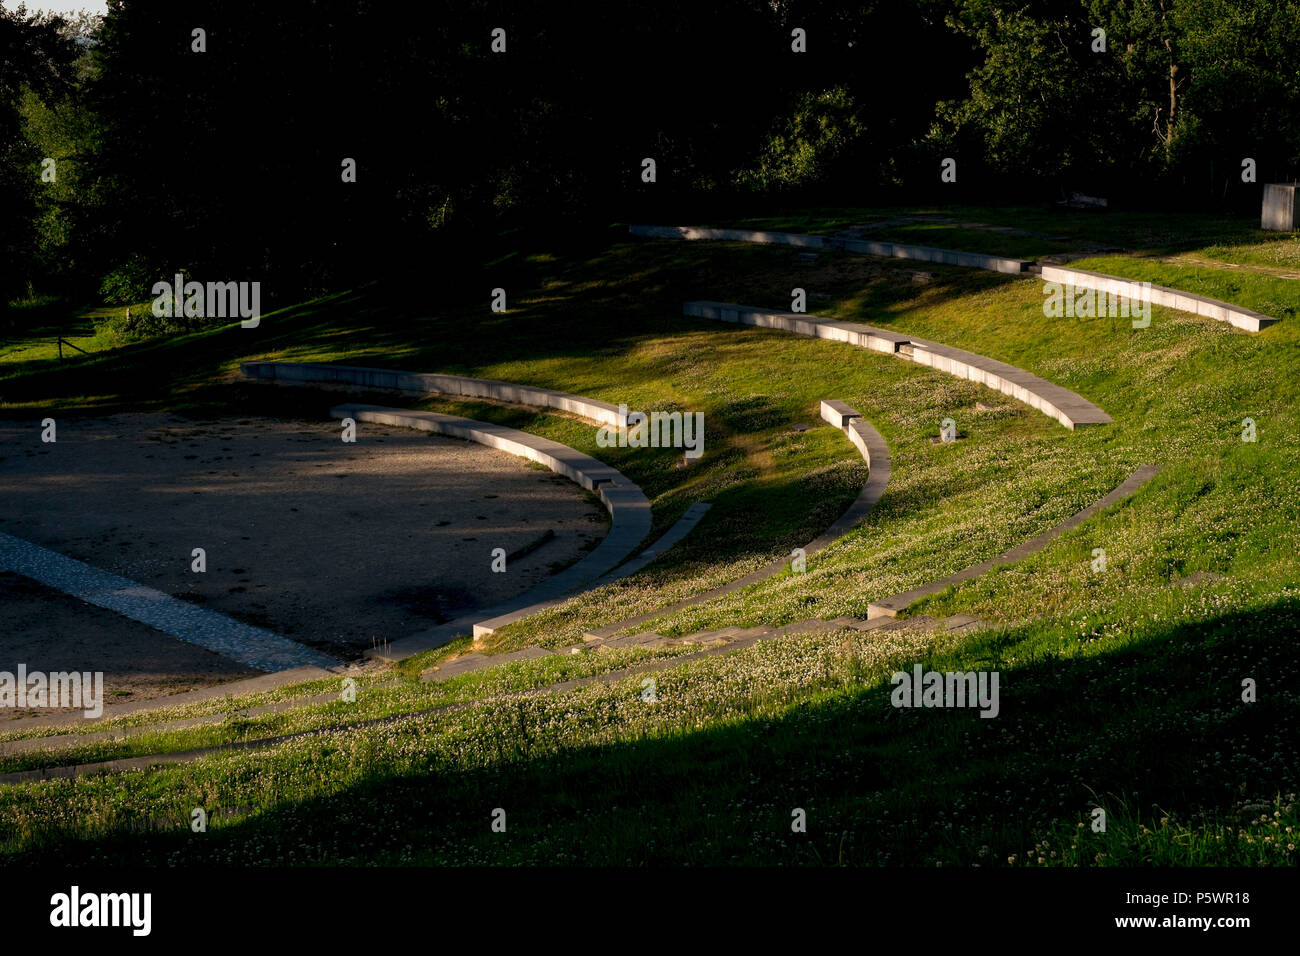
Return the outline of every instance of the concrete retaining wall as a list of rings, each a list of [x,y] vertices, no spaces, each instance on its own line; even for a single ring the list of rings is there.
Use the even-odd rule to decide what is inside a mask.
[[[1256,332],[1280,320],[1232,304],[1157,285],[1144,286],[1139,281],[1090,271],[1049,265],[1043,265],[1042,279],[1123,297],[1175,309],[1226,322],[1245,331]]]
[[[847,343],[898,357],[994,388],[1040,411],[1071,429],[1088,425],[1111,423],[1111,417],[1098,407],[1071,391],[1016,367],[970,352],[926,340],[913,338],[873,327],[801,314],[778,312],[729,303],[699,301],[686,303],[683,310],[686,315],[780,330]]]
[[[1022,260],[969,252],[872,240],[864,240],[807,234],[736,229],[720,229],[690,226],[630,225],[629,234],[637,237],[732,241],[787,245],[803,248],[838,250],[877,256],[907,259],[995,271],[1019,276],[1030,264]]]
[[[584,397],[528,385],[462,376],[334,365],[320,363],[250,362],[242,364],[241,371],[246,376],[254,379],[306,384],[342,384],[371,389],[392,389],[423,394],[436,394],[485,399],[515,404],[561,410],[600,425],[618,427],[619,406]]]

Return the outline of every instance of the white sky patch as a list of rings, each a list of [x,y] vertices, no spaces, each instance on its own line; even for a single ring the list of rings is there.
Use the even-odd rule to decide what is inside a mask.
[[[107,0],[36,0],[27,3],[29,12],[46,11],[61,14],[66,14],[83,10],[96,14],[103,15],[107,13]],[[0,0],[0,6],[10,11],[16,10],[22,0]]]

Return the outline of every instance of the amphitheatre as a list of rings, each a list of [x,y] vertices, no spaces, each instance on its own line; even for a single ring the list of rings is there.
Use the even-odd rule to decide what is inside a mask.
[[[0,480],[0,576],[26,660],[104,670],[109,697],[102,717],[14,710],[0,724],[0,820],[55,840],[51,812],[110,791],[119,809],[145,798],[112,788],[144,778],[179,819],[200,781],[221,814],[219,850],[187,846],[194,859],[246,859],[253,834],[287,854],[272,814],[371,772],[401,806],[455,801],[456,783],[413,797],[402,783],[429,766],[456,766],[472,784],[497,759],[527,783],[541,771],[638,799],[614,778],[657,758],[692,728],[694,750],[733,746],[741,764],[786,760],[799,747],[801,708],[817,703],[809,718],[853,758],[769,801],[735,794],[751,820],[777,820],[808,800],[837,823],[894,806],[889,786],[920,788],[907,799],[960,808],[942,782],[904,785],[883,760],[897,731],[932,748],[931,762],[966,765],[944,740],[958,734],[1012,769],[1043,761],[1051,783],[1015,807],[1026,830],[1053,841],[1091,811],[1094,789],[1122,819],[1122,784],[1087,752],[1057,752],[1026,703],[1060,691],[1060,668],[1098,697],[1095,714],[1046,718],[1067,741],[1097,735],[1137,681],[1170,694],[1208,666],[1215,675],[1190,707],[1233,698],[1245,673],[1190,653],[1171,669],[1145,647],[1235,627],[1246,613],[1288,621],[1295,565],[1274,550],[1295,537],[1294,500],[1264,495],[1254,477],[1296,475],[1289,378],[1253,392],[1216,357],[1253,369],[1294,360],[1296,319],[1156,284],[1149,329],[1112,317],[1043,319],[1043,282],[1069,280],[1119,295],[1138,294],[1133,278],[1054,264],[1087,255],[1086,226],[1068,239],[1000,238],[1001,255],[892,240],[885,217],[852,223],[806,217],[801,230],[631,224],[611,233],[601,259],[566,258],[544,283],[533,266],[510,275],[512,308],[478,331],[470,304],[402,328],[368,316],[364,289],[265,314],[257,329],[232,325],[111,356],[89,356],[6,380]],[[993,724],[889,712],[888,673],[924,663],[1000,670],[1003,701]],[[599,439],[628,427],[627,408],[704,417],[704,455]],[[492,850],[462,821],[460,840],[421,851],[431,861],[535,860],[538,849]],[[994,805],[1003,772],[990,765],[958,770],[971,807]],[[900,818],[854,858],[884,862],[912,839],[914,825]],[[623,332],[610,334],[598,316],[638,293],[656,275]],[[650,822],[614,838],[608,860],[636,859]],[[352,858],[329,836],[309,851],[315,860]],[[750,722],[768,757],[727,740]],[[1114,746],[1150,751],[1139,730],[1117,731]],[[922,842],[925,859],[964,858],[965,850]],[[88,810],[97,840],[126,825]],[[664,808],[720,785],[696,781],[683,796],[654,796]],[[377,834],[366,853],[406,860]],[[569,738],[612,753],[592,759],[570,749]],[[1252,444],[1238,437],[1247,417],[1267,436]],[[1159,760],[1140,772],[1150,789],[1164,780]],[[941,238],[951,219],[915,216]],[[347,322],[337,342],[307,333]],[[789,311],[792,289],[808,292],[807,310]],[[165,839],[132,858],[179,850]],[[325,769],[319,781],[296,770],[305,761]],[[56,441],[39,438],[45,419],[57,422]],[[315,808],[318,825],[343,809]],[[844,724],[858,714],[865,740]],[[613,288],[591,295],[593,275]]]

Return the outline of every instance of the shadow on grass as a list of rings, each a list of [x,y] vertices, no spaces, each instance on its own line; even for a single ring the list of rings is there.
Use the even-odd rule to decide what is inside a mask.
[[[559,750],[535,746],[524,716],[489,731],[487,766],[464,768],[432,758],[424,774],[391,777],[376,765],[368,782],[329,796],[284,803],[196,839],[191,833],[130,837],[124,832],[91,842],[52,833],[34,835],[10,863],[77,862],[102,853],[113,863],[358,863],[798,864],[991,865],[1028,852],[1051,827],[1085,819],[1098,800],[1130,807],[1144,823],[1164,814],[1194,823],[1204,815],[1232,821],[1239,797],[1263,798],[1296,788],[1297,695],[1300,677],[1292,641],[1300,621],[1300,602],[1288,599],[1257,610],[1177,627],[1151,625],[1125,649],[1092,657],[1020,661],[1010,668],[1000,657],[1027,634],[989,634],[949,656],[924,662],[935,669],[1000,669],[1001,713],[996,719],[981,719],[975,710],[896,710],[884,682],[798,702],[768,717],[750,714],[725,725],[605,745],[576,745]],[[1260,683],[1259,703],[1241,702],[1241,679],[1249,675]],[[491,812],[506,808],[508,833],[491,833]],[[807,811],[808,833],[790,832],[795,807]],[[1106,835],[1091,834],[1098,847],[1108,847]]]

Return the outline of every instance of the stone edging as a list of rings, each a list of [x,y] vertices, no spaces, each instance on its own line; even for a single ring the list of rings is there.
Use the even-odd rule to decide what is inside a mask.
[[[1042,265],[1041,270],[1042,279],[1083,288],[1167,307],[1226,322],[1237,328],[1255,333],[1280,320],[1229,303],[1161,286],[1148,284],[1107,274],[1052,265]]]
[[[326,669],[340,664],[334,657],[298,642],[215,611],[195,605],[158,590],[8,534],[0,533],[0,570],[11,571],[77,599],[114,612],[188,644],[198,646],[247,667],[266,672],[276,672],[308,667]]]
[[[1030,261],[963,251],[879,241],[810,234],[681,226],[630,225],[629,234],[636,237],[696,240],[736,241],[842,251],[983,269],[1017,276],[1040,269],[1044,281],[1054,281],[1143,301],[1226,322],[1244,331],[1257,332],[1280,320],[1230,303],[1158,285],[1143,287],[1138,281],[1101,273],[1045,264],[1038,268]]]
[[[612,527],[601,543],[581,560],[506,603],[476,614],[482,622],[582,589],[624,561],[648,535],[652,522],[651,505],[641,489],[616,469],[561,443],[500,425],[431,412],[346,403],[331,410],[331,417],[410,428],[472,441],[535,461],[598,494],[611,517]],[[445,635],[438,628],[398,641],[377,657],[399,660],[420,650],[438,646],[454,635]]]
[[[690,506],[682,517],[664,534],[636,557],[584,586],[583,590],[592,590],[633,574],[642,569],[687,535],[711,507],[710,503],[697,503]],[[544,599],[473,623],[473,637],[478,638],[493,633],[498,629],[567,601],[571,595]]]
[[[825,249],[983,269],[1007,274],[1020,275],[1028,270],[1029,261],[969,252],[872,240],[844,238],[809,234],[681,226],[629,225],[629,234],[636,237],[699,240],[715,240],[787,245],[805,248]]]
[[[684,304],[684,315],[783,330],[797,334],[838,341],[903,358],[998,390],[1040,411],[1071,429],[1088,425],[1112,423],[1112,418],[1100,408],[1072,391],[1011,365],[977,354],[938,343],[856,323],[827,319],[801,313],[789,313],[715,301],[695,301]]]
[[[867,481],[858,497],[835,523],[822,534],[802,548],[806,557],[819,552],[852,529],[872,510],[883,494],[891,475],[890,453],[887,445],[876,429],[855,410],[841,402],[822,402],[823,418],[829,405],[840,409],[844,426],[836,425],[856,446],[870,469]],[[585,632],[584,640],[603,640],[629,627],[721,597],[774,576],[790,566],[790,558],[782,557],[766,566],[719,587],[693,595],[681,601]]]
[[[486,399],[514,404],[557,409],[600,425],[618,427],[619,407],[602,401],[538,387],[502,381],[451,375],[335,365],[322,363],[248,362],[241,365],[241,373],[248,378],[280,382],[314,384],[341,384],[372,389],[391,389],[422,394],[434,394]]]

